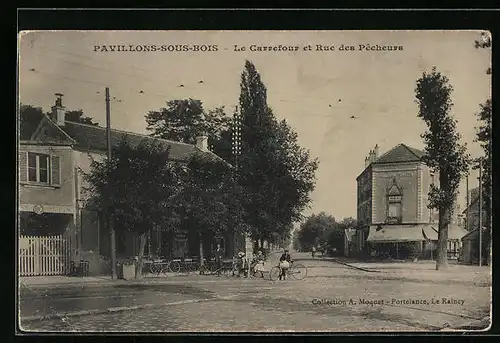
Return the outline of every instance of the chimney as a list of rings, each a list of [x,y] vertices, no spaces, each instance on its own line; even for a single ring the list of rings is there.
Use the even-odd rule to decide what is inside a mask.
[[[65,124],[65,117],[66,109],[62,104],[62,98],[63,94],[59,93],[55,93],[56,98],[55,105],[51,107],[52,111],[52,118],[56,123],[59,126],[64,126]]]
[[[369,163],[369,158],[367,157],[365,157],[365,168],[368,167]]]
[[[377,143],[374,148],[374,160],[378,159],[379,155],[379,147]]]
[[[374,154],[373,150],[370,150],[369,155],[369,159],[368,157],[369,161],[369,165],[370,164],[373,162],[374,158]]]
[[[202,135],[197,137],[196,138],[196,146],[201,150],[205,152],[209,151],[208,146],[208,137],[204,135]]]

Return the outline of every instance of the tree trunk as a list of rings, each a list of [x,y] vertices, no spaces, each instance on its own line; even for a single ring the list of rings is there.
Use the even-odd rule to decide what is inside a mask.
[[[450,208],[440,208],[439,211],[439,223],[438,236],[437,247],[436,266],[436,270],[448,269],[448,258],[447,254],[448,240],[448,228],[450,220]]]
[[[143,258],[145,245],[146,243],[148,233],[146,232],[147,233],[143,233],[138,237],[140,238],[139,253],[138,259],[136,267],[136,273],[135,278],[137,279],[141,279],[142,277],[142,271],[144,263]]]
[[[204,266],[204,262],[203,245],[203,236],[200,232],[199,248],[200,260],[200,267],[202,267]]]

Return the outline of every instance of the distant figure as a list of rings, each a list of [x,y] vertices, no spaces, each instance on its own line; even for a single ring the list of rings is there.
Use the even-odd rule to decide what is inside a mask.
[[[316,248],[317,247],[313,246],[311,251],[312,257],[313,259],[315,257],[316,249]]]
[[[279,260],[279,265],[280,269],[279,280],[285,280],[286,278],[286,274],[289,268],[292,261],[291,262],[291,257],[288,250],[286,249],[285,249]]]
[[[222,266],[223,252],[221,248],[220,244],[217,244],[216,254],[215,254],[217,270],[217,275],[220,276]]]
[[[264,273],[263,275],[264,267],[265,257],[262,251],[259,250],[257,254],[254,258],[253,263],[253,272],[255,276],[260,272],[261,279],[262,278],[264,278]]]

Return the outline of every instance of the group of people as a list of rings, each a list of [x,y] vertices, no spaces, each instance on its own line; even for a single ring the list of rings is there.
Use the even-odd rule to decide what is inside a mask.
[[[245,276],[248,270],[253,276],[257,276],[264,278],[266,255],[259,249],[251,261],[248,261],[244,252],[240,251],[233,260],[233,277],[237,272],[239,276]],[[280,273],[279,280],[285,280],[287,272],[290,267],[292,262],[289,250],[285,249],[279,260]],[[222,269],[222,265],[223,251],[218,243],[216,251],[216,258],[218,269]]]

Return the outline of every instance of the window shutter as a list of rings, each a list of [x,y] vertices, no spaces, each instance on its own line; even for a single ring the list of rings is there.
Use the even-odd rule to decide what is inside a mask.
[[[61,184],[61,179],[60,162],[60,158],[61,157],[52,155],[51,158],[51,166],[50,170],[51,174],[51,185],[58,186]]]
[[[28,166],[28,156],[27,158],[28,153],[24,151],[19,151],[19,166],[18,164],[19,170],[19,181],[22,182],[27,182]]]

